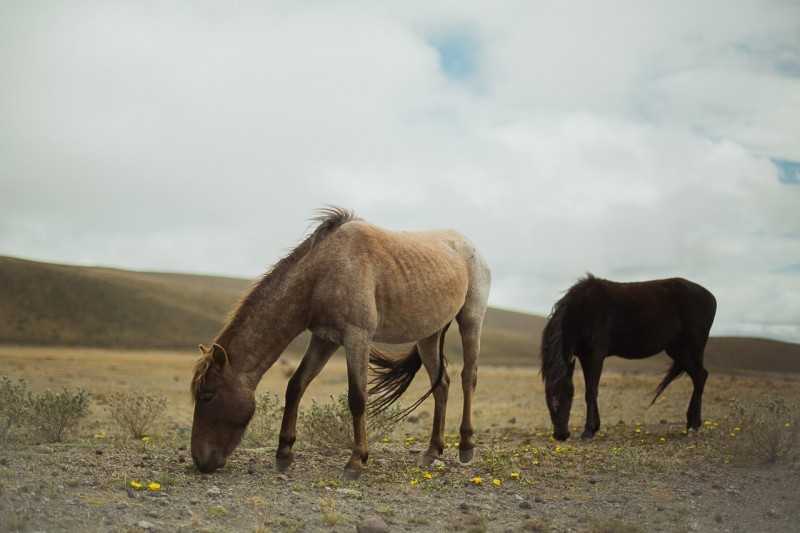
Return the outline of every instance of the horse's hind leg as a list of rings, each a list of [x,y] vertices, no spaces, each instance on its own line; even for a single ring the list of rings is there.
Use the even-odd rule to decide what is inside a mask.
[[[463,407],[462,420],[460,428],[459,457],[462,464],[471,461],[474,455],[474,445],[473,438],[474,430],[471,415],[473,398],[477,382],[477,365],[480,348],[481,321],[459,317],[459,328],[462,336],[463,356],[463,367],[461,376],[463,395]]]
[[[444,439],[445,419],[450,379],[445,368],[441,368],[442,376],[441,381],[437,384],[440,369],[440,365],[445,365],[439,351],[440,347],[441,332],[417,343],[421,359],[430,377],[434,400],[434,415],[430,443],[427,451],[421,456],[420,463],[427,466],[443,454],[444,446]]]
[[[316,336],[312,336],[303,359],[289,381],[286,392],[286,401],[279,438],[279,443],[276,455],[276,466],[279,471],[284,471],[290,466],[293,460],[292,448],[296,438],[296,425],[300,400],[311,381],[317,376],[339,346]]]
[[[689,405],[687,412],[687,422],[686,426],[687,430],[698,431],[702,423],[701,413],[702,403],[702,397],[708,374],[707,370],[703,366],[703,349],[700,348],[699,352],[687,346],[687,343],[677,344],[666,349],[667,353],[675,362],[675,364],[689,375],[693,383],[693,390]],[[699,353],[699,356],[693,355]]]
[[[693,430],[697,431],[701,427],[702,421],[701,411],[702,409],[702,396],[704,391],[704,387],[707,380],[708,374],[707,370],[702,366],[702,360],[698,364],[693,361],[692,365],[687,365],[686,370],[693,382],[693,391],[687,412],[687,430]]]

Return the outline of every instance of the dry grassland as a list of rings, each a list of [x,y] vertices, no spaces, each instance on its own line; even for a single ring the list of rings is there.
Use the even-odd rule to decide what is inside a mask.
[[[444,465],[428,473],[415,467],[415,453],[425,445],[430,429],[431,399],[398,428],[390,443],[373,446],[370,467],[360,481],[344,484],[336,480],[349,452],[319,451],[312,435],[299,435],[297,461],[286,477],[278,477],[273,468],[274,445],[265,449],[238,449],[227,468],[208,476],[191,470],[187,447],[192,410],[187,387],[199,352],[0,347],[0,374],[24,379],[32,391],[80,387],[92,393],[92,423],[82,430],[76,442],[52,446],[38,445],[0,452],[0,514],[5,514],[0,529],[137,531],[148,524],[160,531],[352,531],[363,518],[377,515],[395,531],[785,531],[800,527],[800,471],[797,454],[788,464],[766,467],[753,463],[735,465],[706,434],[693,441],[681,435],[692,384],[686,377],[674,382],[659,401],[650,407],[653,392],[667,366],[665,361],[652,360],[640,365],[610,363],[601,380],[599,405],[603,424],[598,437],[589,442],[573,439],[562,445],[549,440],[550,425],[537,368],[481,366],[475,402],[476,458],[470,465],[459,465],[454,449],[446,450]],[[113,437],[115,431],[104,408],[110,394],[130,391],[165,395],[169,401],[168,439],[145,446]],[[710,375],[705,394],[703,414],[711,429],[728,415],[731,399],[750,402],[771,396],[800,404],[800,387],[796,377]],[[339,352],[310,388],[301,406],[308,408],[313,400],[323,403],[347,390],[343,354]],[[265,375],[258,391],[283,394],[289,374],[300,358],[289,353]],[[461,390],[457,363],[449,367],[452,382],[448,415],[448,442],[455,444],[461,409]],[[578,374],[571,426],[581,427],[584,420],[582,377]],[[127,484],[133,479],[161,479],[165,487],[156,494],[133,490]],[[407,405],[428,389],[427,376],[419,375],[402,401]],[[108,435],[101,444],[94,435]]]

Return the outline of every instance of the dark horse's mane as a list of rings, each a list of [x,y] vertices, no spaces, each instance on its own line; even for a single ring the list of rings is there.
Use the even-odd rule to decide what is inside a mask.
[[[230,313],[221,334],[217,338],[221,337],[225,332],[231,332],[240,327],[247,313],[243,312],[254,308],[259,298],[260,288],[271,284],[282,277],[301,259],[305,256],[322,240],[338,228],[351,221],[360,220],[351,210],[335,206],[328,206],[319,210],[317,216],[311,218],[312,222],[319,222],[315,230],[290,252],[271,267],[259,280],[255,282]],[[218,347],[224,352],[224,348],[215,343],[198,362],[195,367],[195,373],[191,386],[192,398],[196,395],[197,390],[201,387],[206,374],[212,363],[212,355],[214,347]]]
[[[574,307],[580,301],[582,296],[597,279],[593,274],[587,273],[584,277],[579,279],[554,305],[542,334],[540,375],[547,385],[556,387],[556,390],[562,386],[568,376],[568,366],[562,355],[567,353],[571,354],[575,353],[574,336],[569,334],[572,327],[571,318],[575,316]],[[569,341],[572,345],[565,348],[562,343]]]

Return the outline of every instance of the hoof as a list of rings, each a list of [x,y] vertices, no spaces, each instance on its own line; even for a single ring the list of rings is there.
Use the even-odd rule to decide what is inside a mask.
[[[459,451],[459,458],[461,463],[468,463],[473,460],[474,454],[474,449],[463,450],[463,449]]]
[[[553,438],[558,441],[563,441],[567,440],[570,436],[570,432],[561,433],[557,433],[553,432]]]
[[[355,470],[345,469],[342,474],[341,479],[344,481],[354,481],[360,478],[362,474],[362,470]]]
[[[284,458],[276,458],[276,469],[280,472],[284,472],[290,467],[293,462],[293,455],[288,456],[290,457]]]
[[[581,435],[581,439],[588,440],[593,438],[595,433],[589,430],[584,430],[582,434]]]
[[[696,439],[699,434],[699,429],[697,428],[691,428],[687,429],[687,437],[691,439]]]
[[[437,457],[433,457],[426,455],[421,455],[419,461],[419,465],[422,466],[428,466],[432,464],[435,459],[437,459]]]

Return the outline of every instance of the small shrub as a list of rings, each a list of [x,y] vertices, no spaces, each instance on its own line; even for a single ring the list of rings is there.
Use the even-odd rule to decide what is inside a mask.
[[[21,438],[24,429],[23,424],[28,418],[26,411],[28,407],[28,397],[27,388],[25,382],[21,379],[15,382],[6,376],[3,376],[0,382],[0,443],[6,443]]]
[[[140,439],[154,431],[157,425],[163,421],[168,403],[167,398],[162,395],[151,395],[135,392],[117,393],[111,395],[107,409],[112,419],[122,430],[135,439]]]
[[[261,395],[257,402],[256,411],[248,427],[247,432],[244,437],[245,444],[252,446],[266,446],[269,442],[274,441],[281,423],[283,409],[277,394],[270,395],[268,391]]]
[[[89,393],[80,389],[74,394],[65,389],[59,393],[54,393],[49,390],[45,390],[35,396],[29,396],[29,409],[30,423],[35,433],[48,442],[61,442],[67,433],[75,429],[80,421],[88,415],[89,401]]]
[[[316,444],[333,449],[339,449],[353,446],[353,423],[348,401],[348,393],[341,393],[337,398],[331,397],[332,403],[320,404],[312,400],[312,406],[298,415],[305,435],[313,435]],[[367,438],[370,443],[378,442],[390,435],[402,418],[398,417],[402,410],[399,406],[393,406],[367,419]]]
[[[800,413],[796,405],[787,404],[782,398],[769,398],[748,403],[733,399],[731,405],[731,413],[727,421],[730,426],[720,434],[727,444],[727,448],[740,459],[744,460],[748,459],[766,463],[774,463],[793,454],[800,443]]]

